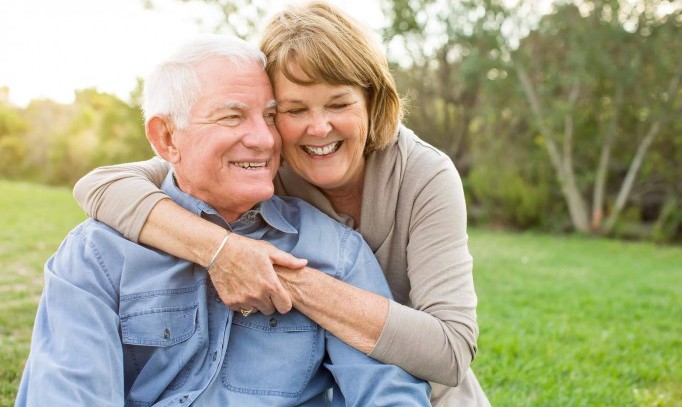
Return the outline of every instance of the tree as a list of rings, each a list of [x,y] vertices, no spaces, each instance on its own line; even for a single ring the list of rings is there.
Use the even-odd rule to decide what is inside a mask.
[[[217,32],[227,32],[243,39],[249,39],[257,34],[258,25],[262,20],[267,10],[271,4],[269,0],[176,0],[185,3],[204,3],[216,9],[222,16],[217,25],[213,29]],[[155,0],[142,0],[146,7],[153,8]]]
[[[632,8],[627,10],[617,1],[589,3],[585,17],[576,6],[569,5],[560,7],[555,14],[546,18],[536,33],[525,39],[513,56],[512,62],[531,109],[559,183],[575,229],[581,232],[611,233],[631,193],[636,177],[653,141],[660,135],[663,125],[675,117],[682,71],[682,58],[673,56],[666,50],[680,48],[679,37],[657,35],[659,31],[675,31],[679,14],[658,18],[652,10]],[[596,147],[600,153],[594,177],[591,216],[585,194],[587,177],[576,174],[576,143],[590,135],[591,124],[602,134]],[[628,155],[630,159],[627,171],[618,179],[610,179],[620,184],[604,222],[605,202],[608,192],[607,179],[614,145],[621,135],[630,138],[628,145],[635,148]],[[581,165],[582,172],[593,168],[589,161]],[[632,32],[626,29],[628,23],[636,24]],[[525,66],[532,66],[534,72],[530,74]],[[631,117],[621,117],[628,109]],[[585,111],[584,106],[593,106],[592,110]],[[632,123],[634,116],[639,121]]]
[[[0,177],[16,178],[24,172],[24,168],[23,164],[28,151],[28,146],[23,142],[22,135],[28,130],[28,123],[24,121],[15,109],[4,103],[0,102]]]
[[[446,120],[422,127],[430,130],[441,126],[443,136],[452,143],[470,148],[473,191],[486,195],[477,197],[479,203],[504,194],[510,207],[518,206],[518,199],[501,187],[494,191],[481,184],[493,178],[480,174],[505,167],[510,174],[498,175],[523,190],[522,195],[540,193],[543,189],[528,188],[536,182],[546,182],[527,163],[554,174],[560,197],[564,202],[573,229],[586,233],[612,234],[625,205],[632,202],[633,190],[647,187],[641,169],[658,154],[650,151],[660,140],[669,145],[678,134],[673,131],[680,119],[680,70],[682,61],[672,49],[680,49],[680,8],[664,15],[658,6],[663,2],[588,1],[559,3],[546,15],[532,7],[534,2],[517,2],[513,9],[496,0],[470,0],[456,3],[434,0],[385,1],[392,22],[387,33],[393,47],[400,49],[400,69],[413,72],[413,78],[425,78],[423,98],[415,80],[411,92],[420,103],[417,118],[423,116],[438,122],[438,106],[458,106],[460,114],[454,119],[454,126]],[[544,149],[544,155],[537,155],[538,145]],[[462,133],[470,142],[460,143]],[[515,176],[523,177],[525,182],[514,181]],[[665,169],[669,173],[675,173],[675,167]],[[476,97],[460,98],[467,93]],[[446,148],[449,142],[437,142]]]

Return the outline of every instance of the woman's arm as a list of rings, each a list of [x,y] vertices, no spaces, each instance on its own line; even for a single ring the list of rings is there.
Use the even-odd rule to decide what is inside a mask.
[[[168,164],[157,158],[148,161],[104,167],[95,170],[80,179],[74,189],[74,197],[87,214],[109,225],[130,239],[156,248],[204,266],[209,264],[226,233],[224,229],[187,211],[172,201],[159,189],[170,168]],[[297,259],[267,243],[252,240],[233,234],[219,254],[211,270],[211,278],[222,300],[234,309],[255,307],[268,315],[276,310],[285,313],[291,309],[291,300],[273,271],[273,263],[295,268],[303,267],[307,261]]]
[[[370,356],[387,363],[397,364],[418,377],[449,386],[457,386],[463,381],[477,350],[478,326],[476,320],[477,297],[475,293],[472,273],[473,261],[468,249],[466,208],[461,180],[452,163],[447,159],[436,174],[428,174],[423,168],[435,168],[439,165],[431,160],[430,166],[414,162],[413,172],[407,169],[411,176],[423,176],[423,182],[416,183],[423,186],[415,197],[409,220],[409,240],[406,248],[407,260],[407,275],[410,283],[409,300],[411,307],[391,302],[387,319],[380,338]]]
[[[398,365],[417,377],[451,386],[461,383],[475,354],[478,331],[476,320],[476,296],[474,291],[472,273],[472,260],[467,247],[466,214],[461,179],[450,163],[436,174],[430,174],[415,198],[409,223],[409,242],[406,248],[408,267],[403,273],[407,273],[411,287],[409,295],[413,308],[403,305],[349,285],[308,267],[297,273],[281,268],[275,268],[290,293],[295,307],[346,343],[382,362]]]
[[[276,265],[275,270],[291,296],[295,308],[313,320],[342,341],[365,354],[369,354],[376,344],[380,336],[388,314],[389,300],[382,296],[351,285],[322,272],[308,267],[298,270],[294,270]]]

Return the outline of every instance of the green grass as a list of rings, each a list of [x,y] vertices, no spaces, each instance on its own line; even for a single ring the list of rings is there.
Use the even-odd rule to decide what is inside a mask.
[[[661,247],[649,244],[614,241],[573,236],[566,237],[474,231],[471,235],[471,249],[475,259],[475,279],[479,303],[478,311],[480,328],[479,353],[473,367],[494,406],[682,406],[682,250],[678,247]]]
[[[479,353],[474,364],[474,370],[494,406],[682,406],[682,252],[681,248],[576,237],[560,237],[472,230],[470,243],[475,260],[475,277],[479,303]],[[0,406],[12,406],[28,350],[33,318],[42,287],[42,266],[69,230],[85,217],[76,206],[68,189],[0,181],[0,369]]]
[[[69,190],[64,188],[53,188],[31,184],[9,182],[0,180],[0,392],[0,406],[9,406],[13,404],[23,367],[29,350],[30,338],[35,312],[43,284],[43,265],[47,259],[57,248],[69,230],[86,217],[72,199]]]

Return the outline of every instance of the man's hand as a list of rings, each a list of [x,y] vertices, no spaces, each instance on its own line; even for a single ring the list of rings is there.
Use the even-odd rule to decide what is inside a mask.
[[[292,307],[291,297],[280,281],[272,266],[279,265],[294,269],[302,268],[307,264],[307,260],[297,258],[276,248],[267,242],[250,239],[232,233],[227,243],[216,259],[210,271],[210,277],[222,301],[235,311],[255,308],[267,315],[271,314],[276,310],[281,313],[288,313]]]

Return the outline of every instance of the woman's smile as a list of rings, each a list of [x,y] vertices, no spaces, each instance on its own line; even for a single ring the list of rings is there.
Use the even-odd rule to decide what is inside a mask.
[[[343,141],[337,141],[321,146],[305,145],[301,148],[312,157],[323,157],[328,156],[336,152],[342,145]]]

